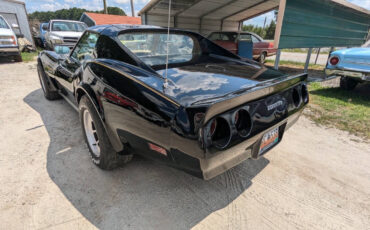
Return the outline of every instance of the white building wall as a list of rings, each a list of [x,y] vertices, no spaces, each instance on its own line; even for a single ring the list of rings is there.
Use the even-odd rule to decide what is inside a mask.
[[[23,34],[26,39],[33,43],[33,39],[31,34],[27,15],[25,7],[22,3],[18,3],[17,1],[14,1],[0,0],[0,14],[5,13],[9,13],[14,14],[16,15],[18,20],[18,24],[20,28],[21,33]],[[11,24],[10,21],[9,24]]]

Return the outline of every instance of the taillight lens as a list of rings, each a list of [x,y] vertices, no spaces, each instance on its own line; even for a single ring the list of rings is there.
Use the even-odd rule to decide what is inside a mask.
[[[18,44],[16,42],[16,40],[15,36],[10,37],[12,38],[12,44],[14,45]]]
[[[214,119],[211,124],[210,129],[210,135],[213,136],[215,132],[217,125],[217,121],[218,120]]]
[[[269,44],[269,48],[274,48],[274,43],[270,42]]]
[[[210,133],[213,146],[219,149],[223,149],[227,147],[229,145],[231,138],[231,132],[230,127],[228,123],[224,118],[220,117],[218,117],[213,120],[210,126]]]
[[[301,90],[302,99],[304,103],[308,103],[309,99],[309,97],[308,90],[306,85],[302,85]]]
[[[252,127],[252,121],[248,111],[241,109],[235,113],[234,119],[234,123],[236,128],[238,132],[241,137],[246,137],[250,134]]]
[[[339,62],[339,58],[335,56],[334,56],[330,58],[329,63],[334,66],[338,64]]]

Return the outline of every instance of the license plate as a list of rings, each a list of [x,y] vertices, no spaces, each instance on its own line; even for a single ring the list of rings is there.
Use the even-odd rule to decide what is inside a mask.
[[[278,143],[279,139],[279,127],[278,127],[274,129],[264,134],[264,135],[262,138],[262,139],[259,151],[259,155],[263,153],[267,150],[274,146],[274,145]]]

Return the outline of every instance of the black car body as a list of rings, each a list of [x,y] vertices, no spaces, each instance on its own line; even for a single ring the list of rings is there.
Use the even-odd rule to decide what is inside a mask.
[[[308,94],[306,84],[307,74],[289,76],[251,60],[242,59],[196,33],[172,29],[170,42],[166,42],[167,28],[139,26],[108,25],[89,28],[68,56],[62,56],[50,51],[41,52],[38,59],[41,85],[48,99],[55,99],[61,96],[80,111],[82,125],[87,136],[86,125],[91,121],[82,114],[84,107],[81,103],[81,98],[85,98],[82,104],[91,102],[90,113],[99,114],[94,120],[93,130],[99,122],[108,138],[111,150],[118,154],[113,157],[128,156],[134,152],[158,160],[204,179],[209,179],[231,168],[249,158],[257,158],[264,154],[280,141],[285,131],[297,120],[308,101]],[[99,158],[92,153],[93,144],[90,149],[94,163],[99,164]],[[166,56],[163,51],[169,52],[168,71],[166,68]],[[100,149],[106,147],[94,142]]]

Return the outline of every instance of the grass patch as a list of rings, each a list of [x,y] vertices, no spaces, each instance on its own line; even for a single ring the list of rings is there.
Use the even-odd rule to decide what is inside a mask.
[[[297,68],[304,68],[305,63],[300,62],[288,61],[280,60],[279,66],[283,66]],[[318,65],[320,64],[313,65],[315,64],[310,64],[309,67],[311,69],[318,70],[322,70],[326,67],[323,65]],[[266,63],[273,64],[274,64],[275,60],[266,60]]]
[[[339,88],[331,88],[322,86],[320,83],[312,83],[309,85],[310,97],[310,102],[309,109],[304,113],[314,121],[319,124],[336,127],[342,130],[348,131],[353,134],[370,139],[370,101],[364,96],[360,95],[354,91],[346,91]]]
[[[27,62],[34,61],[36,56],[38,55],[38,52],[22,52],[21,54],[23,62]]]
[[[306,53],[306,54],[308,53],[308,49],[292,48],[294,49],[282,49],[282,52],[287,52],[302,53]],[[320,51],[320,54],[329,54],[329,52],[327,51]],[[317,53],[317,49],[314,49],[312,53],[312,54],[316,54]]]

